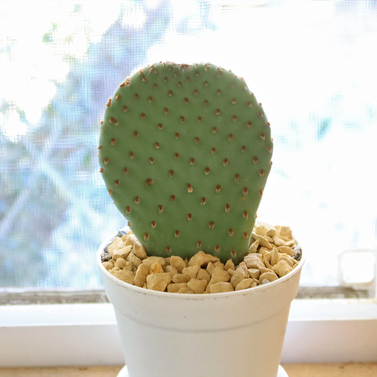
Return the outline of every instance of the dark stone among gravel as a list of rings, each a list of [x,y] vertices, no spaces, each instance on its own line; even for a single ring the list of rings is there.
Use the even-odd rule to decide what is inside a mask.
[[[104,252],[101,256],[101,260],[102,264],[104,262],[110,261],[108,260],[112,259],[112,256],[108,253],[105,251]]]

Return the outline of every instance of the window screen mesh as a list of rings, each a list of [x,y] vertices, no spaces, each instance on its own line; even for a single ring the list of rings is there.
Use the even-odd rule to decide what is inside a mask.
[[[377,3],[373,1],[203,1],[47,2],[1,2],[0,10],[0,287],[62,287],[93,288],[101,286],[102,282],[95,260],[95,253],[100,243],[127,222],[114,207],[98,171],[97,150],[100,124],[107,100],[126,77],[147,64],[162,60],[190,63],[204,61],[225,67],[244,77],[257,99],[262,102],[271,124],[275,145],[272,170],[258,214],[259,219],[273,224],[290,225],[307,253],[308,259],[302,278],[303,285],[336,285],[337,255],[347,248],[377,248],[377,147]]]

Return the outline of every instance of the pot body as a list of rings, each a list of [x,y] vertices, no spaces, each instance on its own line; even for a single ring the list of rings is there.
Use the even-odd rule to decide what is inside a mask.
[[[104,242],[98,250],[97,259],[102,272],[106,293],[114,307],[129,377],[277,377],[290,306],[297,293],[301,271],[304,260],[289,274],[271,283],[253,288],[236,292],[198,295],[157,292],[134,286],[120,281],[111,275],[102,265],[100,257],[108,242]]]

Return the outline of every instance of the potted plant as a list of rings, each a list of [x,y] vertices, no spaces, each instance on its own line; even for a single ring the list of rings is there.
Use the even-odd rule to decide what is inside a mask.
[[[101,128],[99,155],[102,176],[117,208],[129,221],[129,230],[104,242],[99,248],[97,258],[103,275],[107,296],[114,307],[127,367],[122,373],[131,377],[201,377],[243,376],[276,377],[284,374],[279,365],[290,304],[297,292],[303,260],[289,228],[255,223],[256,214],[271,167],[272,145],[270,125],[262,108],[242,78],[214,64],[177,64],[170,62],[161,62],[144,68],[123,82],[108,102]]]

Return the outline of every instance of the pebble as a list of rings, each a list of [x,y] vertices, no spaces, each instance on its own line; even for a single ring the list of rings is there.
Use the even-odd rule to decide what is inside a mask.
[[[142,288],[181,294],[207,294],[227,292],[249,289],[272,282],[290,273],[298,264],[302,257],[302,249],[292,237],[292,233],[289,227],[276,227],[268,229],[263,226],[257,226],[252,234],[254,241],[250,246],[243,262],[236,266],[231,259],[223,263],[216,256],[199,251],[190,260],[185,260],[178,256],[173,256],[166,258],[154,256],[148,257],[146,252],[132,232],[119,232],[110,245],[105,248],[101,258],[102,263],[109,273],[121,280]]]

